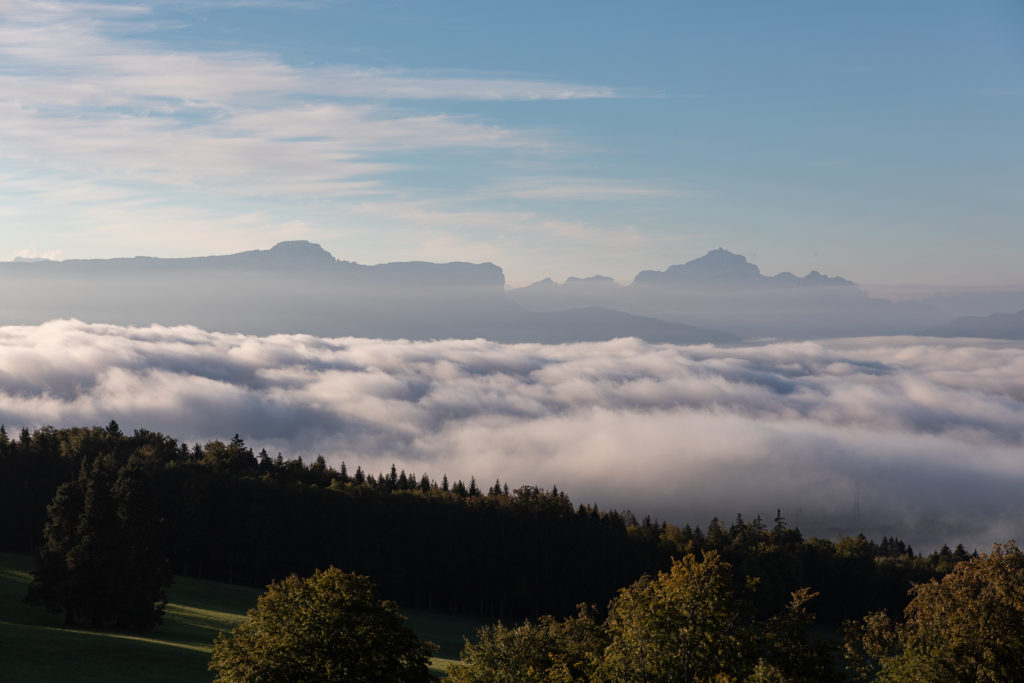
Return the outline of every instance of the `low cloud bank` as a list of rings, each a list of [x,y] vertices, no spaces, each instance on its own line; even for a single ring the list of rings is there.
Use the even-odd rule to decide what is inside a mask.
[[[1024,344],[904,337],[872,338],[735,347],[652,345],[633,339],[570,345],[505,345],[483,340],[420,342],[282,335],[266,337],[212,333],[191,327],[126,327],[61,320],[37,326],[0,327],[0,420],[11,432],[21,427],[91,425],[117,419],[125,430],[147,427],[193,443],[241,434],[252,447],[290,456],[323,456],[374,472],[396,465],[412,472],[490,483],[498,477],[510,484],[558,485],[576,501],[630,509],[680,523],[703,524],[714,514],[730,522],[736,512],[773,516],[776,508],[806,532],[824,535],[862,531],[872,536],[897,534],[924,551],[946,541],[981,548],[1021,533],[1024,515]]]

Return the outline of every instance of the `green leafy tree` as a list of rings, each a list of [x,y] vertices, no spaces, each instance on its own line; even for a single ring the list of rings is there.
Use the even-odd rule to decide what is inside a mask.
[[[499,624],[481,627],[478,631],[476,644],[468,641],[460,655],[461,661],[448,668],[447,679],[455,683],[548,683],[591,680],[606,643],[605,635],[592,610],[585,605],[580,605],[578,615],[560,621],[546,614],[536,622],[527,622],[512,628]]]
[[[993,545],[992,552],[958,564],[942,579],[920,584],[911,589],[912,599],[904,611],[905,623],[895,624],[883,613],[870,614],[858,623],[848,625],[846,635],[846,654],[852,670],[862,678],[898,681],[1001,681],[1020,680],[1024,651],[1024,553],[1012,542]]]
[[[217,635],[209,668],[217,673],[216,681],[246,683],[289,681],[355,682],[372,681],[429,681],[427,666],[435,645],[419,641],[393,602],[382,601],[368,578],[331,567],[305,579],[294,575],[270,585],[243,622],[230,633]]]
[[[610,641],[598,672],[600,680],[617,681],[687,681],[739,675],[747,664],[749,635],[742,607],[733,595],[731,566],[710,550],[701,562],[691,554],[675,560],[669,570],[654,577],[643,577],[631,586],[622,589],[610,605],[606,625]]]
[[[844,623],[844,656],[846,660],[848,674],[855,680],[874,680],[878,678],[885,664],[896,656],[899,650],[899,641],[894,623],[883,610],[869,613],[859,620]]]

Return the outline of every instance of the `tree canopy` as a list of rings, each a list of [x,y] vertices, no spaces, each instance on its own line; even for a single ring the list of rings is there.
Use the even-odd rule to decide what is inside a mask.
[[[592,610],[585,605],[580,605],[578,615],[560,621],[549,615],[543,615],[535,622],[527,621],[517,626],[507,627],[500,623],[479,628],[476,643],[467,642],[461,654],[460,662],[448,668],[446,680],[456,683],[550,683],[592,679],[607,641],[605,632]]]
[[[815,595],[806,589],[795,592],[786,610],[764,621],[753,617],[751,604],[733,588],[731,566],[712,550],[701,559],[691,554],[675,561],[667,571],[643,577],[624,589],[609,603],[607,619],[598,623],[593,611],[581,606],[580,615],[559,621],[549,616],[511,628],[499,624],[478,630],[478,642],[465,644],[460,663],[448,668],[449,679],[461,683],[482,683],[486,681],[523,681],[539,683],[578,681],[600,681],[609,683],[726,680],[830,681],[837,676],[826,648],[817,643],[809,633],[814,619],[803,607]]]
[[[0,551],[38,552],[43,544],[48,506],[63,483],[76,481],[83,465],[108,454],[121,464],[132,458],[144,464],[146,496],[160,522],[149,546],[166,556],[176,575],[261,586],[295,572],[302,576],[331,565],[371,577],[382,595],[410,607],[513,620],[549,613],[559,618],[573,614],[578,603],[606,605],[619,589],[643,574],[668,569],[673,557],[717,551],[732,567],[734,588],[741,588],[746,576],[759,577],[758,591],[751,596],[758,619],[783,611],[791,593],[806,585],[819,594],[809,606],[819,621],[835,624],[880,608],[897,615],[907,605],[909,586],[940,576],[971,555],[960,547],[922,556],[898,539],[883,537],[878,544],[861,536],[834,540],[806,538],[778,512],[766,522],[759,517],[685,527],[590,504],[574,505],[563,491],[495,482],[489,486],[457,486],[457,476],[449,482],[395,468],[374,474],[358,466],[251,451],[241,437],[192,445],[141,428],[127,435],[114,426],[25,429],[0,437]]]
[[[330,567],[304,579],[294,575],[270,585],[243,622],[229,634],[221,634],[216,638],[209,668],[217,674],[216,681],[227,683],[296,682],[429,681],[427,667],[434,645],[422,642],[407,625],[394,602],[381,600],[367,577]]]
[[[911,589],[912,599],[904,611],[905,622],[894,624],[885,613],[871,613],[859,622],[848,625],[846,636],[847,658],[861,677],[897,681],[969,680],[976,681],[999,681],[1020,680],[1024,651],[1024,553],[1011,541],[1006,544],[995,544],[991,552],[957,564],[943,579],[920,584]]]
[[[958,545],[923,557],[895,537],[876,543],[861,535],[831,540],[804,537],[777,510],[772,524],[737,516],[729,526],[714,518],[704,531],[589,505],[574,506],[563,492],[527,486],[512,489],[498,480],[483,491],[474,478],[447,483],[393,468],[376,474],[329,465],[323,457],[308,462],[251,451],[241,437],[192,446],[144,429],[127,436],[113,423],[105,427],[23,430],[13,439],[0,426],[0,549],[40,553],[30,598],[82,622],[144,628],[159,619],[167,577],[165,554],[177,574],[261,586],[274,579],[331,565],[370,576],[383,595],[412,607],[514,619],[529,616],[535,621],[486,629],[477,645],[466,649],[458,680],[498,680],[497,671],[513,672],[515,680],[631,679],[626,670],[670,681],[685,668],[764,680],[826,680],[831,674],[818,645],[806,636],[813,617],[830,624],[883,608],[897,615],[913,600],[902,624],[877,611],[853,628],[858,636],[848,643],[857,672],[897,679],[955,679],[969,669],[988,681],[1006,678],[1023,656],[1015,647],[1023,642],[1020,553],[1012,543],[980,558]],[[576,604],[606,605],[617,589],[630,583],[608,608],[605,622],[589,611],[564,619]],[[698,630],[712,642],[686,640]]]
[[[700,562],[694,555],[687,555],[653,578],[645,577],[619,593],[610,605],[607,626],[611,640],[602,663],[601,672],[604,679],[645,681],[709,679],[718,674],[735,674],[742,668],[744,658],[742,649],[744,621],[732,590],[730,567],[712,550]]]
[[[68,625],[82,618],[92,625],[111,623],[125,628],[146,629],[159,623],[167,600],[164,589],[172,582],[167,562],[161,551],[162,525],[157,513],[145,462],[133,457],[122,465],[114,454],[107,454],[83,460],[77,478],[61,485],[48,509],[48,518],[28,597],[29,602],[43,605],[54,611],[63,611]]]

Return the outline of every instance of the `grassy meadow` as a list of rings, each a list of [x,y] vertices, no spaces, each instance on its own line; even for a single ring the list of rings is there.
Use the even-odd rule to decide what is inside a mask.
[[[23,602],[33,564],[30,556],[0,553],[0,681],[71,683],[112,683],[146,681],[174,683],[213,680],[207,668],[214,638],[221,630],[229,630],[243,619],[246,611],[255,604],[260,591],[252,588],[187,578],[177,577],[169,590],[169,600],[162,624],[152,631],[140,634],[112,629],[63,628],[63,615],[49,613],[39,607],[31,607]],[[437,643],[440,647],[431,669],[438,675],[457,657],[465,636],[471,636],[482,622],[465,618],[406,610],[410,625],[421,638]]]

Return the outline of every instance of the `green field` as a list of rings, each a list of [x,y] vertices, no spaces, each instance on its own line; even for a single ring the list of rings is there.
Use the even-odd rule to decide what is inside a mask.
[[[260,590],[207,581],[177,577],[169,591],[169,602],[162,624],[152,631],[142,634],[106,629],[70,629],[62,627],[64,617],[22,603],[29,581],[32,559],[23,555],[0,554],[0,681],[71,683],[84,682],[110,683],[146,681],[168,682],[211,681],[213,676],[207,669],[213,639],[219,631],[231,629],[255,603]],[[431,669],[439,674],[461,649],[463,636],[471,636],[482,622],[463,618],[424,612],[406,611],[410,625],[422,639],[429,640],[442,646]]]

